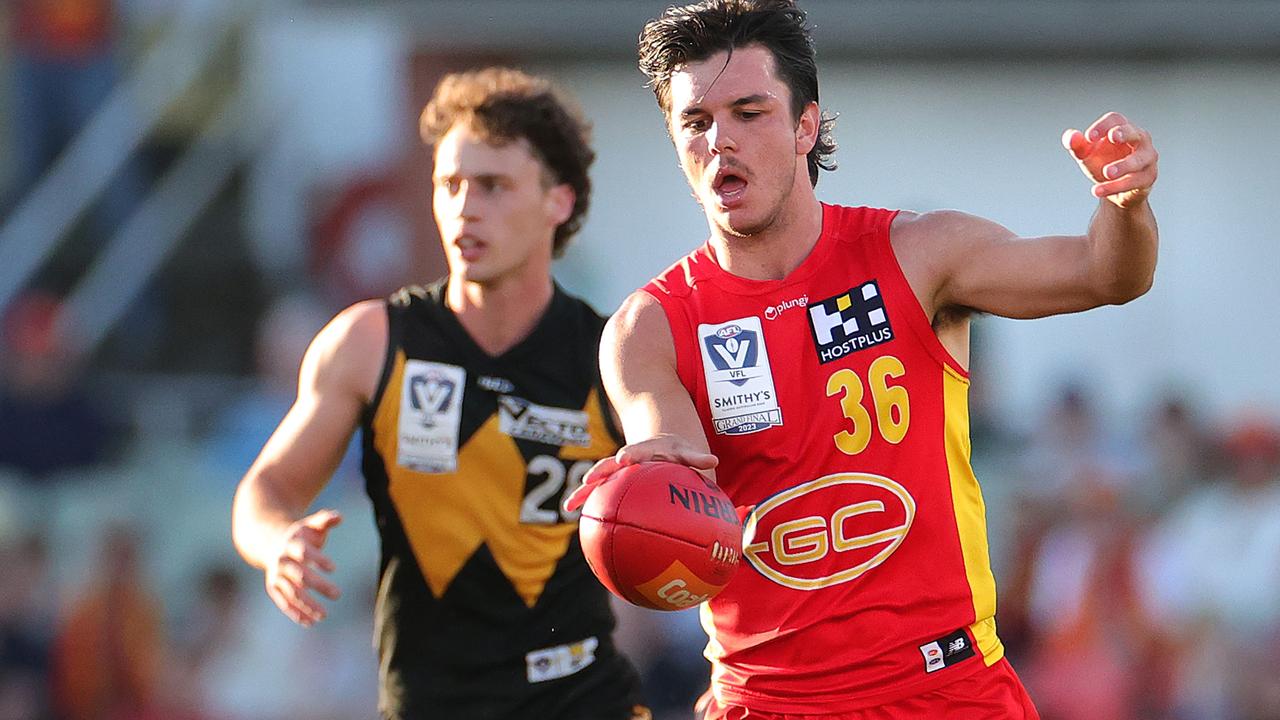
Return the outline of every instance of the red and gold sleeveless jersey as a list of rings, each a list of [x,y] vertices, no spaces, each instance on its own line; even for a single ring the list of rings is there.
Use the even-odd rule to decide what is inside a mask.
[[[727,588],[703,608],[714,692],[721,701],[773,712],[829,712],[885,702],[937,687],[999,661],[1004,651],[994,629],[995,589],[989,561],[983,500],[970,464],[966,372],[944,349],[901,270],[888,240],[895,211],[824,205],[822,235],[805,261],[783,280],[753,281],[721,270],[706,244],[644,287],[663,307],[673,333],[679,377],[693,398],[712,451],[720,458],[717,479],[744,518],[744,564]]]

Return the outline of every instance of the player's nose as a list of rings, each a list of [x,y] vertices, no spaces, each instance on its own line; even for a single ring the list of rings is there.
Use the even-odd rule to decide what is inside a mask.
[[[726,125],[717,121],[712,123],[711,127],[707,130],[707,137],[708,145],[712,153],[719,154],[728,151],[733,151],[737,149],[737,145]]]

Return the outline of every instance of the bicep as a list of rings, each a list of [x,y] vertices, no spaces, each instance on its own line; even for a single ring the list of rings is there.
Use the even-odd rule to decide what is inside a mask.
[[[628,298],[606,326],[601,345],[601,372],[606,390],[618,414],[627,442],[636,443],[665,433],[686,439],[698,451],[707,451],[709,447],[693,401],[677,374],[674,340],[660,304],[644,291],[638,291]]]
[[[1020,237],[996,223],[962,213],[944,212],[916,216],[900,229],[895,226],[895,251],[931,318],[938,311],[947,307],[960,307],[1012,318],[1033,318],[1088,309],[1101,304],[1091,271],[1088,238],[1081,236]]]

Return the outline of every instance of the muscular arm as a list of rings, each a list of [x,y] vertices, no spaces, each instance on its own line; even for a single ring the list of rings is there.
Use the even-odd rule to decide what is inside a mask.
[[[283,612],[297,622],[308,625],[324,617],[324,608],[307,594],[310,588],[336,599],[337,589],[314,569],[333,570],[333,564],[321,551],[327,531],[341,520],[336,512],[326,509],[306,516],[307,509],[330,479],[376,387],[388,339],[383,303],[371,300],[345,309],[314,338],[301,365],[297,399],[240,483],[233,503],[232,534],[236,548],[248,563],[265,571],[269,594]]]
[[[1146,132],[1129,124],[1123,117],[1110,112],[1089,128],[1088,135],[1073,130],[1064,135],[1064,143],[1093,184],[1093,193],[1102,199],[1084,235],[1022,238],[995,223],[955,211],[899,215],[892,228],[893,245],[908,279],[932,319],[945,308],[973,309],[1013,318],[1031,318],[1083,310],[1106,304],[1121,304],[1140,296],[1151,287],[1156,261],[1159,234],[1147,197],[1156,176],[1157,156]]]
[[[692,400],[677,375],[674,342],[664,313],[659,303],[646,292],[638,291],[628,298],[606,326],[601,343],[601,373],[606,391],[618,411],[625,437],[630,444],[661,436],[681,438],[688,449],[709,454],[709,446]]]
[[[616,455],[599,461],[587,475],[582,486],[569,497],[565,504],[567,511],[579,508],[593,488],[622,466],[652,460],[661,460],[689,465],[713,478],[713,469],[719,460],[712,454],[692,400],[677,374],[674,341],[665,315],[659,303],[646,292],[638,291],[627,298],[606,326],[601,340],[600,367],[604,387],[619,417],[627,444]]]

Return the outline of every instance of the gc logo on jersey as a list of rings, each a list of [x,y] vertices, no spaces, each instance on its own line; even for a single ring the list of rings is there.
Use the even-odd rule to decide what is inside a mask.
[[[820,363],[825,364],[848,354],[894,339],[885,308],[876,280],[871,280],[842,294],[825,299],[809,306],[810,327],[816,346]]]
[[[754,316],[715,324],[700,324],[697,330],[714,430],[718,434],[740,435],[757,432],[773,426],[781,425],[782,421],[760,319]]]
[[[458,445],[465,377],[463,368],[449,364],[411,359],[404,362],[402,392],[398,424],[397,463],[404,467],[421,472],[434,473],[452,472],[456,470]]]
[[[782,586],[799,590],[818,590],[851,581],[882,564],[898,549],[909,533],[917,512],[915,499],[902,485],[889,478],[865,473],[837,473],[803,483],[776,494],[755,506],[745,522],[743,555],[761,575]]]

